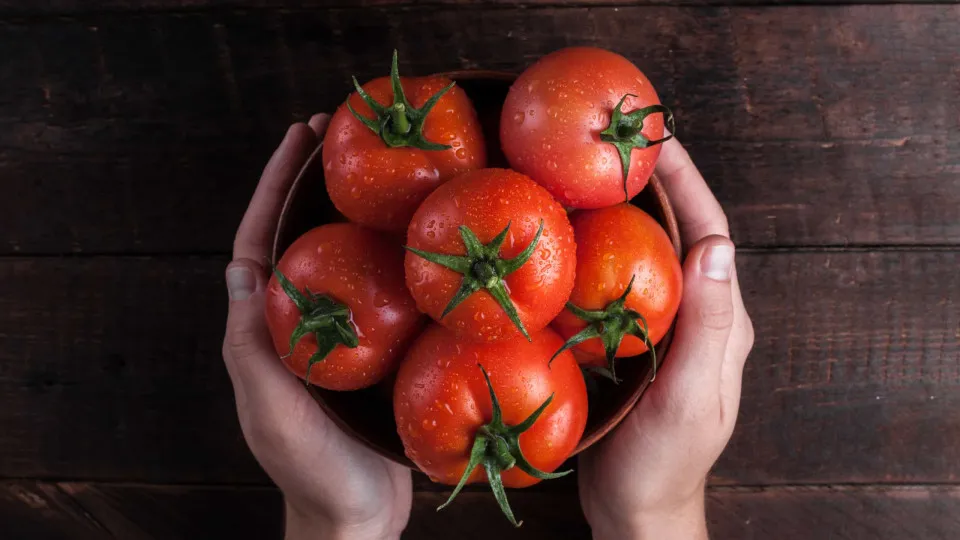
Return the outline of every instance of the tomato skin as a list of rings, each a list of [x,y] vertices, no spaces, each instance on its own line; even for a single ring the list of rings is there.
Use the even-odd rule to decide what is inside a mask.
[[[547,329],[531,334],[532,343],[521,338],[488,343],[462,341],[449,329],[433,324],[412,345],[398,373],[394,394],[395,419],[407,456],[434,481],[454,486],[464,473],[478,428],[490,422],[492,415],[491,398],[478,364],[486,368],[502,409],[504,422],[510,426],[521,423],[553,394],[555,398],[529,430],[519,436],[520,447],[524,455],[533,466],[544,471],[554,471],[573,452],[583,433],[587,418],[587,394],[582,374],[571,353],[566,351],[557,357],[548,368],[548,360],[563,342],[554,331]],[[506,487],[527,487],[540,481],[514,467],[501,474]],[[478,466],[470,476],[470,483],[485,481],[486,473]]]
[[[430,142],[451,145],[450,149],[431,151],[410,147],[389,148],[379,136],[357,119],[343,103],[332,116],[325,138],[322,154],[327,191],[336,208],[350,220],[379,230],[403,232],[421,201],[440,184],[465,171],[484,167],[487,160],[485,142],[475,109],[464,91],[458,87],[454,87],[442,96],[427,116],[423,130],[424,137]],[[417,77],[401,77],[401,83],[410,104],[416,108],[452,82],[444,76]],[[363,85],[363,89],[379,103],[389,106],[393,101],[393,93],[389,77],[380,77]],[[371,108],[354,92],[347,99],[356,112],[368,118],[376,118]]]
[[[587,310],[599,310],[620,297],[634,275],[636,280],[626,302],[626,307],[642,314],[648,322],[650,339],[655,345],[668,331],[677,313],[682,295],[683,284],[681,264],[668,235],[653,217],[633,205],[623,203],[603,209],[577,211],[570,216],[578,247],[576,284],[571,294],[570,303]],[[584,342],[575,348],[582,363],[599,366],[606,365],[602,343],[597,337]],[[553,327],[567,340],[588,324],[565,309],[553,322]],[[634,356],[647,352],[647,346],[637,336],[625,335],[618,349],[616,357]]]
[[[512,168],[529,176],[542,185],[565,207],[592,209],[625,202],[622,162],[614,145],[600,140],[599,133],[609,126],[612,112],[623,95],[634,94],[623,105],[622,112],[627,113],[660,102],[653,86],[644,74],[626,58],[604,49],[585,47],[573,47],[557,51],[542,58],[523,72],[511,87],[502,110],[500,135],[502,148]],[[632,149],[627,188],[631,199],[647,184],[660,152],[660,144],[641,149]],[[650,140],[663,138],[664,120],[662,114],[652,114],[645,119],[642,134]]]
[[[532,256],[521,268],[504,279],[521,321],[530,334],[544,328],[563,308],[573,286],[576,261],[576,246],[567,213],[544,189],[524,175],[506,169],[484,169],[465,173],[441,186],[425,200],[412,219],[408,229],[407,246],[425,251],[464,256],[465,250],[458,228],[462,225],[469,227],[485,245],[510,223],[510,231],[500,253],[505,258],[515,257],[532,242],[542,218],[544,230]],[[407,284],[420,310],[467,339],[486,341],[519,337],[520,333],[502,308],[486,290],[479,290],[441,319],[443,311],[460,286],[462,275],[408,252],[405,261]]]
[[[289,247],[277,265],[278,270],[300,290],[308,289],[314,293],[324,294],[346,305],[351,310],[351,320],[359,339],[359,346],[353,349],[339,344],[323,361],[312,365],[309,382],[330,390],[354,390],[370,386],[387,376],[396,368],[408,344],[422,327],[426,319],[418,312],[402,280],[402,247],[379,233],[353,224],[339,223],[321,226],[308,231]],[[309,358],[317,349],[316,338],[310,333],[300,340],[289,355],[289,338],[302,317],[297,307],[284,291],[274,274],[269,281],[266,292],[266,320],[276,349],[286,366],[301,379],[305,378]]]

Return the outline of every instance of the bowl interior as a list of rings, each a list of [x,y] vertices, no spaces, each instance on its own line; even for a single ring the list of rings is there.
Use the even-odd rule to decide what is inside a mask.
[[[392,379],[373,387],[355,392],[336,392],[311,386],[311,391],[317,402],[338,426],[353,437],[384,456],[404,465],[415,468],[405,454],[394,424],[392,409]],[[326,195],[320,145],[310,157],[294,182],[284,204],[278,224],[272,254],[275,262],[295,239],[310,229],[323,224],[344,220]],[[617,374],[623,379],[618,386],[602,379],[591,389],[589,418],[585,432],[575,451],[579,453],[596,442],[617,425],[633,407],[650,384],[654,371],[647,355],[636,358],[618,359]],[[500,109],[515,75],[501,72],[472,70],[445,73],[467,92],[476,107],[488,144],[489,167],[508,167],[498,143]],[[632,202],[657,219],[667,232],[679,257],[681,248],[678,225],[664,188],[655,174],[649,184]],[[656,347],[658,359],[664,358],[672,336],[672,329]]]

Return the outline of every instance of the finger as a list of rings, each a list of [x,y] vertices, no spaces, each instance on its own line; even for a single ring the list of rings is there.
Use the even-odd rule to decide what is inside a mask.
[[[265,269],[259,262],[249,259],[239,259],[231,262],[226,269],[226,280],[230,301],[223,350],[224,360],[234,386],[239,406],[248,399],[259,403],[278,402],[273,401],[298,390],[296,379],[280,362],[265,322],[265,293],[268,281]]]
[[[312,116],[309,121],[308,124],[315,133],[318,139],[322,139],[327,129],[330,119],[330,115],[323,113],[319,113]]]
[[[729,237],[729,229],[726,217],[721,207],[683,146],[674,138],[664,143],[656,167],[656,173],[663,183],[676,214],[685,245],[691,246],[709,235],[720,235]]]
[[[706,237],[692,248],[684,263],[684,289],[677,321],[676,331],[663,372],[671,394],[686,396],[719,396],[721,373],[728,341],[734,321],[732,290],[734,247],[728,238],[716,235]]]
[[[745,309],[738,282],[737,273],[734,269],[732,281],[732,292],[734,320],[730,338],[727,346],[721,374],[721,392],[725,410],[735,415],[739,406],[744,366],[754,341],[754,333],[752,323]]]
[[[268,259],[277,220],[289,187],[317,144],[316,134],[307,124],[295,124],[289,128],[284,139],[265,167],[259,183],[238,229],[234,244],[234,259],[245,258],[260,261]]]

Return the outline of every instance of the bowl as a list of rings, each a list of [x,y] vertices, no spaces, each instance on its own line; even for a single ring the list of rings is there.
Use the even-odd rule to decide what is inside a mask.
[[[416,470],[415,465],[406,456],[395,426],[392,408],[392,380],[370,388],[351,392],[337,392],[311,386],[310,391],[318,404],[334,422],[350,436],[383,456]],[[272,253],[273,261],[277,260],[293,241],[311,228],[327,223],[345,220],[329,199],[325,187],[321,144],[311,155],[293,183],[284,203],[277,226]],[[573,455],[593,445],[617,426],[635,405],[649,386],[655,374],[648,359],[619,359],[617,372],[622,381],[617,385],[605,380],[598,381],[600,388],[591,394],[587,427]],[[476,107],[487,141],[498,141],[500,110],[515,74],[483,70],[463,70],[440,74],[454,80],[466,91]],[[677,221],[663,185],[654,174],[645,189],[631,201],[654,217],[667,232],[677,254],[681,256],[681,243]],[[489,167],[508,167],[507,163],[497,143],[488,147]],[[664,359],[673,333],[672,328],[656,347],[658,359]]]

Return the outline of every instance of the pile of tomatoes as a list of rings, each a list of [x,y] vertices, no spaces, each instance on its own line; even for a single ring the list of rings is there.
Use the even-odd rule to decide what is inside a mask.
[[[434,481],[456,486],[447,505],[466,483],[488,481],[506,516],[517,525],[503,487],[523,487],[570,472],[554,472],[575,450],[586,426],[588,406],[585,376],[594,373],[616,381],[615,358],[638,362],[665,335],[677,312],[682,286],[681,266],[667,234],[651,216],[627,202],[646,186],[673,119],[642,72],[627,59],[599,48],[568,48],[546,56],[523,72],[512,86],[502,107],[499,143],[512,169],[487,168],[487,146],[473,104],[464,91],[444,76],[399,77],[395,52],[391,75],[359,85],[332,117],[322,151],[327,193],[348,222],[318,226],[295,241],[276,265],[267,293],[267,320],[277,351],[289,369],[308,384],[348,392],[391,380],[396,426],[408,457]]]

